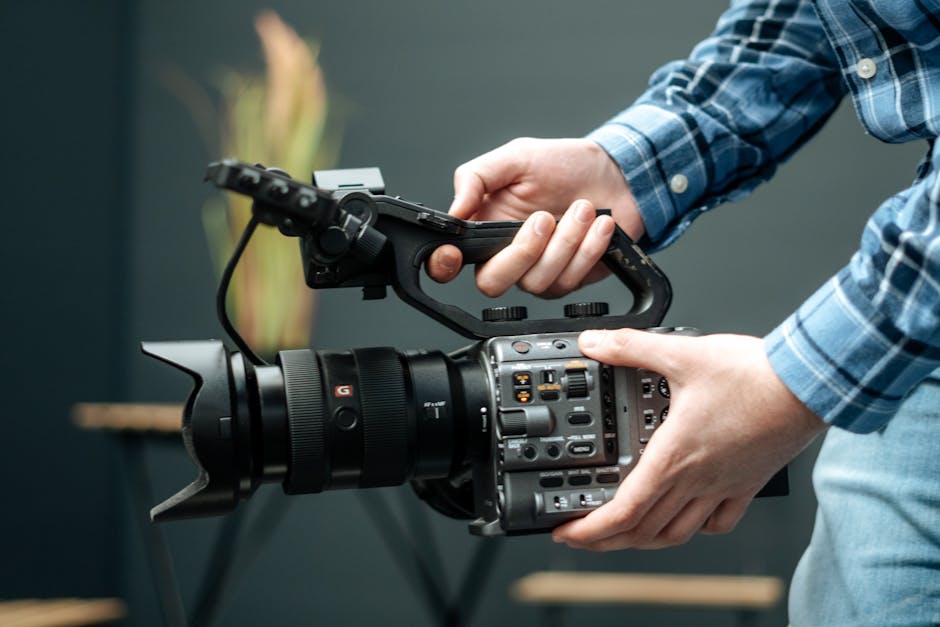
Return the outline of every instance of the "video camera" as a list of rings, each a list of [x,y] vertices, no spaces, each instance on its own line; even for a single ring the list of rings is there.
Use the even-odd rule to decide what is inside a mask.
[[[663,333],[698,334],[692,328],[658,328],[672,300],[669,281],[643,251],[617,227],[602,261],[633,295],[632,309],[621,315],[609,315],[606,303],[566,304],[562,319],[527,320],[525,307],[486,308],[480,318],[429,297],[420,287],[421,265],[438,245],[453,244],[463,252],[464,263],[482,263],[508,244],[523,223],[515,221],[469,222],[386,194],[378,168],[315,172],[312,186],[299,182],[278,170],[226,159],[209,165],[205,178],[218,187],[253,198],[252,217],[222,277],[217,298],[220,321],[240,351],[229,351],[220,340],[141,343],[143,352],[191,374],[196,384],[184,408],[182,441],[200,473],[191,484],[150,511],[155,522],[230,512],[263,482],[280,482],[288,495],[328,490],[400,485],[409,480],[418,495],[437,511],[454,518],[471,519],[470,532],[485,536],[539,532],[584,515],[613,498],[619,484],[636,464],[653,432],[667,419],[670,393],[666,378],[644,369],[609,366],[582,356],[576,338],[583,329],[635,327]],[[364,299],[385,298],[388,285],[408,304],[476,342],[454,353],[367,348],[344,351],[282,350],[271,365],[254,354],[228,320],[224,299],[233,270],[257,225],[275,226],[286,236],[299,237],[306,283],[312,288],[362,287]],[[786,467],[767,484],[760,495],[788,494]]]

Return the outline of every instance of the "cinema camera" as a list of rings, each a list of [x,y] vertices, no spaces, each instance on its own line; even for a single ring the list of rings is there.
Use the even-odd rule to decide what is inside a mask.
[[[294,180],[281,171],[227,159],[209,165],[205,178],[218,187],[253,198],[252,217],[222,277],[217,298],[220,320],[240,352],[230,352],[221,341],[143,342],[142,351],[190,374],[196,382],[184,411],[181,437],[200,474],[191,484],[150,512],[155,522],[230,512],[263,482],[281,482],[287,494],[315,493],[325,490],[401,485],[408,480],[422,499],[444,515],[471,520],[470,532],[485,536],[539,532],[584,515],[613,498],[618,485],[636,464],[653,432],[668,418],[670,390],[666,378],[644,369],[609,366],[584,357],[578,350],[577,333],[590,328],[643,328],[665,333],[696,334],[691,329],[658,327],[671,301],[670,283],[651,260],[617,227],[602,261],[633,295],[632,308],[623,315],[609,315],[606,303],[566,304],[563,319],[526,320],[525,307],[488,307],[480,318],[429,297],[420,287],[421,266],[433,250],[445,243],[461,249],[465,263],[481,263],[510,243],[522,222],[468,222],[385,193],[381,173],[375,168],[316,172],[312,186]],[[257,224],[275,226],[286,236],[299,237],[306,282],[311,288],[362,287],[364,299],[385,298],[387,285],[414,308],[477,342],[455,353],[368,348],[343,351],[283,350],[272,366],[259,359],[234,329],[225,313],[225,295],[233,271]],[[763,495],[787,494],[786,468],[763,489]]]

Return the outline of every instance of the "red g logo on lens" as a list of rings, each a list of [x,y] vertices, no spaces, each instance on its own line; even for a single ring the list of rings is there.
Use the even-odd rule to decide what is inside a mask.
[[[345,385],[338,385],[334,387],[334,397],[340,398],[347,397],[351,397],[353,394],[353,386],[347,384]]]

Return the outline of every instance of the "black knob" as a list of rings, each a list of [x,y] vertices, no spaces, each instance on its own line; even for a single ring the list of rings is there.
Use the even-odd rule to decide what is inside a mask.
[[[568,304],[564,306],[564,313],[565,317],[570,318],[597,317],[609,314],[609,307],[607,302],[584,302],[578,303]]]
[[[330,226],[320,234],[318,242],[322,251],[326,254],[331,256],[340,255],[346,252],[350,245],[350,238],[342,227],[338,226]]]
[[[521,412],[505,412],[500,414],[501,428],[502,436],[521,436],[526,434],[526,429],[527,423],[525,413]]]
[[[567,384],[567,392],[568,398],[583,398],[588,396],[588,385],[587,374],[585,370],[570,370],[566,372]]]
[[[527,318],[527,308],[523,306],[510,306],[508,307],[495,307],[487,308],[482,311],[482,317],[485,322],[522,321]]]

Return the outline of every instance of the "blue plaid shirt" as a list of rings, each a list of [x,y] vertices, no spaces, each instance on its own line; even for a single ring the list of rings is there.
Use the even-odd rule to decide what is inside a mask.
[[[654,73],[648,90],[635,104],[590,134],[620,165],[637,200],[646,226],[646,246],[654,250],[670,244],[699,215],[718,204],[745,196],[822,125],[848,91],[859,117],[869,133],[888,143],[926,139],[930,148],[912,187],[887,200],[870,218],[853,259],[764,340],[767,353],[778,375],[805,404],[830,424],[858,432],[874,431],[889,420],[907,393],[940,364],[940,144],[933,148],[940,124],[940,7],[935,0],[757,0],[734,2],[719,22],[713,35],[695,48],[688,60],[671,63]]]

